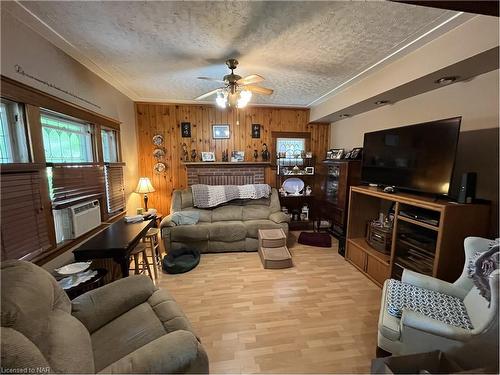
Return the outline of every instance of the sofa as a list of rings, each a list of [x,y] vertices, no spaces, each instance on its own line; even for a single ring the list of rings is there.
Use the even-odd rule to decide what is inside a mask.
[[[247,251],[258,251],[258,230],[265,228],[282,228],[287,235],[288,229],[289,216],[282,212],[277,190],[273,187],[269,198],[250,200],[235,200],[211,209],[201,209],[193,206],[193,197],[191,188],[180,190],[175,190],[172,197],[170,214],[163,219],[160,225],[162,237],[167,251],[187,248],[196,250],[205,253]],[[172,219],[172,215],[177,212],[199,212],[199,221],[192,225],[177,225]]]
[[[2,372],[17,373],[208,373],[208,358],[185,315],[167,291],[157,289],[146,275],[128,277],[88,292],[71,301],[53,277],[45,270],[29,262],[15,260],[3,262],[1,268],[1,354]]]

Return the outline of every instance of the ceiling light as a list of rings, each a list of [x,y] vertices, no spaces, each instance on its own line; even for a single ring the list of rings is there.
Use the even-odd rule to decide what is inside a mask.
[[[447,85],[452,83],[455,82],[458,77],[454,76],[447,76],[449,77],[444,77],[440,78],[433,83],[435,83],[441,85]]]
[[[226,108],[227,102],[227,93],[225,93],[221,90],[220,89],[217,93],[216,100],[216,104],[221,108]]]
[[[351,116],[350,114],[340,114],[339,117],[342,118],[347,118]]]
[[[374,103],[376,105],[382,105],[387,104],[390,102],[386,100],[379,100]]]

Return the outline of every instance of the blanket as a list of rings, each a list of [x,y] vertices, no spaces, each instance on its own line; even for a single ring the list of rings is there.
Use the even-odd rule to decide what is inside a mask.
[[[193,197],[193,206],[200,208],[211,208],[236,199],[255,199],[268,198],[272,188],[266,184],[233,185],[222,185],[214,186],[208,185],[196,184],[191,186]]]

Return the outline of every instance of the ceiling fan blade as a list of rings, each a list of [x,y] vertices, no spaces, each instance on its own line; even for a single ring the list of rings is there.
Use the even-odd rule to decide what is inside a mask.
[[[256,74],[252,74],[242,78],[237,81],[238,85],[246,85],[250,84],[257,83],[264,81],[264,78],[261,76]]]
[[[198,79],[211,81],[216,82],[222,83],[226,83],[225,81],[209,77],[197,77]]]
[[[216,94],[217,92],[220,88],[218,88],[213,90],[212,90],[206,93],[201,95],[194,99],[195,100],[201,100],[212,95]]]
[[[273,94],[274,91],[271,89],[263,87],[251,85],[246,85],[244,90],[248,90],[255,93],[265,95],[269,95]]]

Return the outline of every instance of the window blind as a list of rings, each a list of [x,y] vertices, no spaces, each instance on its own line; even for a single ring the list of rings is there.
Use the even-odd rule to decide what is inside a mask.
[[[124,181],[123,176],[123,168],[121,164],[110,164],[105,167],[106,192],[107,204],[107,209],[110,214],[116,213],[125,209]]]
[[[49,232],[48,220],[51,216],[46,212],[51,208],[42,206],[41,191],[42,181],[41,170],[32,171],[5,173],[1,173],[1,249],[2,260],[13,259],[31,259],[35,256],[47,250],[52,248]]]
[[[55,205],[70,201],[81,199],[90,196],[103,195],[105,187],[104,174],[104,167],[100,165],[55,165],[52,167],[51,180],[51,196],[53,204]]]

